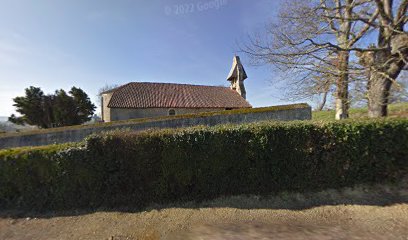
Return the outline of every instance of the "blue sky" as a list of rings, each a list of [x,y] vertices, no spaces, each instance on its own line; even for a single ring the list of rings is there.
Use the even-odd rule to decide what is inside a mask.
[[[95,102],[98,89],[107,84],[123,84],[134,81],[186,83],[206,85],[228,85],[226,78],[232,63],[232,57],[238,50],[237,42],[244,40],[247,35],[261,28],[276,15],[279,8],[279,1],[265,0],[250,1],[246,0],[120,0],[116,1],[100,0],[96,1],[82,0],[0,0],[0,116],[7,116],[14,112],[12,98],[24,94],[24,89],[29,86],[41,87],[48,94],[57,89],[68,89],[74,86],[80,87],[87,92]],[[271,84],[271,80],[279,76],[267,67],[251,67],[243,55],[241,57],[249,77],[246,81],[247,97],[252,106],[266,106],[284,103],[281,86]]]

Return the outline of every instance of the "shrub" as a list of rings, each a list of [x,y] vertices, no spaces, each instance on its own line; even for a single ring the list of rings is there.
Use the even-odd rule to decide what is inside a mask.
[[[4,137],[17,136],[23,136],[49,133],[53,133],[71,130],[85,129],[96,128],[103,128],[111,126],[119,126],[139,124],[148,122],[152,122],[173,119],[179,119],[196,118],[223,115],[247,114],[252,113],[257,113],[288,110],[295,109],[310,108],[309,104],[303,103],[298,103],[300,104],[281,105],[266,107],[252,108],[248,108],[228,110],[221,109],[210,112],[204,112],[196,113],[184,114],[173,116],[165,116],[145,118],[141,118],[125,120],[101,123],[96,123],[89,125],[79,125],[62,127],[43,129],[28,131],[20,133],[7,133],[0,136],[0,138]]]
[[[183,200],[202,200],[222,196],[241,194],[256,194],[263,195],[285,191],[316,191],[328,188],[338,188],[363,183],[375,183],[387,181],[396,181],[408,172],[408,120],[404,120],[374,120],[334,122],[266,122],[254,124],[234,125],[225,125],[214,127],[197,127],[180,130],[171,130],[149,131],[141,133],[123,132],[114,132],[89,137],[82,144],[19,149],[0,151],[0,207],[7,208],[64,209],[78,207],[117,207],[121,206],[142,207],[153,202],[160,203]]]

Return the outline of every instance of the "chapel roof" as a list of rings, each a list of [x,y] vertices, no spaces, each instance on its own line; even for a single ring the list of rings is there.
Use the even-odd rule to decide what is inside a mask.
[[[108,105],[109,108],[251,108],[251,105],[235,91],[227,87],[217,86],[210,86],[183,84],[167,83],[138,82],[132,82],[104,93],[112,93],[111,99]]]

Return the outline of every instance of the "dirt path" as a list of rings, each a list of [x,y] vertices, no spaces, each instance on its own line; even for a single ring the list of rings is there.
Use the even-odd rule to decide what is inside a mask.
[[[274,210],[268,209],[246,210],[230,208],[211,208],[189,209],[173,208],[136,213],[106,212],[100,212],[76,216],[43,218],[0,218],[0,239],[7,240],[50,239],[149,239],[147,240],[165,239],[285,239],[408,239],[408,204],[398,204],[389,207],[349,205],[327,206],[319,207],[303,210]]]

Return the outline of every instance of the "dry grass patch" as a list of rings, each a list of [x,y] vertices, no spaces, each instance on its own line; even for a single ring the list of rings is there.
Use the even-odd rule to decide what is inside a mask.
[[[262,197],[256,196],[237,196],[220,198],[200,203],[191,202],[166,205],[153,205],[144,211],[120,210],[103,210],[85,213],[78,212],[50,213],[43,215],[23,213],[1,213],[0,224],[0,239],[9,240],[48,239],[87,239],[134,240],[138,239],[151,240],[165,239],[169,240],[186,239],[216,240],[237,239],[247,240],[252,239],[402,239],[408,235],[408,181],[404,180],[400,183],[392,185],[358,186],[353,188],[335,189],[313,193],[302,194],[296,193],[285,193],[275,196]]]

